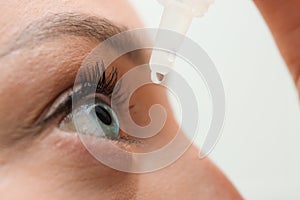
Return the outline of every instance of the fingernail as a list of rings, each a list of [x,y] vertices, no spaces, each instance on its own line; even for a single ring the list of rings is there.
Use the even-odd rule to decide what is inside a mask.
[[[299,77],[296,82],[296,86],[298,91],[299,98],[300,100],[300,77]]]

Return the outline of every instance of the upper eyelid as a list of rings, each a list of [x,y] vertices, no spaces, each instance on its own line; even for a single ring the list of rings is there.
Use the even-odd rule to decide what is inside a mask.
[[[67,114],[71,112],[72,108],[72,103],[78,101],[73,99],[75,98],[81,99],[85,98],[89,95],[93,94],[97,94],[94,84],[99,81],[103,80],[103,76],[106,76],[106,70],[102,61],[101,67],[102,72],[98,71],[100,70],[95,71],[95,68],[100,69],[97,62],[93,69],[92,74],[89,68],[84,68],[84,70],[78,73],[84,73],[82,74],[88,73],[89,75],[79,81],[80,82],[75,83],[76,85],[70,87],[59,95],[54,101],[40,116],[34,126],[41,126],[45,124],[50,122],[62,114]],[[109,84],[111,90],[113,90],[117,82],[117,78],[116,78],[114,82]],[[105,97],[101,95],[101,100],[109,105],[107,101],[109,101]],[[108,76],[110,77],[113,72],[117,76],[118,76],[116,72],[116,68],[113,69]],[[104,88],[107,84],[105,82],[102,82]],[[98,94],[101,94],[101,92],[98,92]],[[104,95],[109,95],[107,94],[103,94]],[[99,99],[99,95],[97,96]]]
[[[34,123],[34,126],[42,126],[50,121],[55,118],[59,116],[59,111],[63,111],[62,108],[66,108],[64,109],[67,110],[69,109],[66,107],[69,103],[67,102],[72,102],[72,95],[70,94],[68,94],[72,92],[72,87],[64,91],[55,99],[53,103],[50,104],[42,113],[36,121],[36,123]]]

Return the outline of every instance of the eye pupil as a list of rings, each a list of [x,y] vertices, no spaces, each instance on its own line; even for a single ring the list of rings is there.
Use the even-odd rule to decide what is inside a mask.
[[[100,106],[96,106],[95,108],[95,112],[97,116],[103,123],[107,125],[111,125],[112,121],[111,117],[108,111],[104,108]]]

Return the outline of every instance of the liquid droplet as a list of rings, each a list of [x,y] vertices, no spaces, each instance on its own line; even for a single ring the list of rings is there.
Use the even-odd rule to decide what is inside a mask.
[[[163,81],[164,77],[164,75],[160,73],[156,72],[152,72],[151,75],[151,79],[153,83],[159,84]]]
[[[156,76],[159,81],[162,82],[164,78],[164,75],[159,73],[156,73]]]

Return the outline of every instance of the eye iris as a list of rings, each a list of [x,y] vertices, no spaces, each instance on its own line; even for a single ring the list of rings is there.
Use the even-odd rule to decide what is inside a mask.
[[[95,112],[97,116],[103,123],[107,125],[111,125],[112,121],[111,117],[108,111],[104,108],[100,106],[96,106],[95,108]]]

